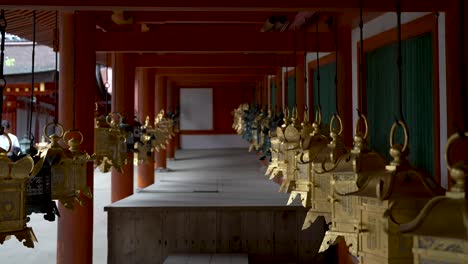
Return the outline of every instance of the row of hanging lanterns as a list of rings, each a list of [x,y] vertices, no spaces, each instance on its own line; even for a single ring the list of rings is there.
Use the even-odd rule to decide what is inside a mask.
[[[343,125],[337,108],[330,121],[329,135],[325,134],[321,122],[319,57],[317,51],[317,78],[319,103],[313,124],[309,124],[307,108],[300,126],[297,119],[297,108],[285,109],[283,124],[269,130],[271,158],[266,174],[271,179],[281,178],[280,191],[290,193],[288,205],[298,198],[304,207],[310,208],[303,225],[303,229],[309,228],[318,216],[323,216],[329,226],[319,252],[327,250],[329,246],[343,240],[347,244],[350,253],[364,263],[392,263],[397,260],[412,263],[413,259],[432,261],[449,261],[456,263],[468,257],[468,215],[464,182],[468,174],[468,165],[461,161],[454,163],[449,159],[447,154],[456,142],[467,137],[468,133],[456,133],[449,138],[446,151],[446,160],[450,175],[457,182],[444,197],[444,188],[439,186],[429,174],[411,165],[408,159],[409,130],[403,117],[402,104],[402,93],[401,10],[398,2],[397,12],[398,24],[398,93],[399,107],[398,118],[391,127],[389,140],[391,161],[387,162],[382,156],[368,147],[367,142],[369,129],[367,119],[359,110],[352,147],[345,146],[342,139]],[[233,128],[247,140],[251,142],[257,138],[249,135],[255,132],[257,119],[262,118],[263,113],[251,111],[247,104],[242,104],[234,113],[234,121]],[[363,23],[361,2],[360,14],[361,64],[363,59]],[[404,133],[404,142],[396,145],[394,137],[399,127]],[[360,70],[360,85],[364,82],[362,64]],[[466,69],[462,56],[462,69]],[[417,235],[413,238],[404,234]],[[445,247],[445,252],[439,249]]]

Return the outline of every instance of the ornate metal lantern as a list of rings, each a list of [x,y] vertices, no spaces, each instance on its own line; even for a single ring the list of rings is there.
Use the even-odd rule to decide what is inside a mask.
[[[253,150],[257,151],[257,153],[260,149],[260,148],[263,143],[261,133],[262,128],[261,127],[261,123],[264,119],[264,115],[263,110],[260,110],[256,115],[253,120],[251,127],[252,131],[252,139],[249,146],[249,152]]]
[[[112,166],[119,171],[123,170],[123,166],[127,161],[127,144],[126,146],[127,134],[121,129],[122,117],[119,113],[112,113],[114,114],[109,114],[105,117],[101,116],[95,120],[95,135],[93,160],[95,161],[95,166],[99,168],[103,172],[109,172]]]
[[[283,124],[277,127],[276,130],[272,131],[271,136],[271,146],[270,150],[272,154],[272,158],[270,163],[267,169],[265,174],[272,180],[276,178],[281,178],[285,176],[284,172],[287,170],[286,159],[286,145],[282,143],[285,141],[284,131],[289,124],[289,110],[286,108],[283,117]]]
[[[300,139],[299,143],[300,147],[295,158],[296,160],[297,166],[295,177],[293,180],[295,188],[292,191],[288,203],[289,206],[296,197],[299,197],[303,206],[308,207],[312,206],[312,194],[314,181],[312,167],[312,162],[321,150],[325,147],[329,140],[326,136],[322,135],[320,128],[321,120],[320,108],[316,114],[316,121],[311,125],[308,120],[308,110],[304,114],[304,120],[302,124],[302,129],[300,132]]]
[[[357,255],[361,258],[361,263],[392,263],[397,259],[401,261],[412,261],[412,247],[413,241],[411,237],[406,237],[399,233],[397,223],[406,223],[413,219],[428,200],[433,197],[444,193],[443,189],[436,184],[430,175],[413,167],[407,159],[409,138],[407,125],[402,121],[398,121],[393,124],[390,134],[390,154],[394,160],[384,170],[371,172],[365,175],[359,175],[357,191],[345,194],[361,198],[360,208],[361,224],[355,228],[359,231]],[[394,143],[394,134],[398,125],[402,127],[405,135],[405,141],[403,145]]]
[[[145,124],[141,127],[141,134],[139,139],[135,143],[136,155],[134,164],[137,165],[147,161],[149,159],[153,160],[152,159],[153,147],[152,143],[155,142],[155,137],[154,130],[151,126],[150,123],[150,119],[148,115],[145,120]]]
[[[79,130],[70,130],[64,133],[62,125],[57,124],[61,131],[58,135],[54,134],[48,136],[50,143],[45,147],[40,149],[38,155],[47,166],[50,167],[52,182],[52,199],[58,200],[67,208],[72,209],[76,200],[81,206],[85,205],[84,201],[81,196],[82,194],[91,199],[92,195],[90,189],[87,185],[86,176],[86,163],[90,158],[88,154],[80,150],[80,145],[83,140],[83,136]],[[69,149],[64,149],[58,142],[63,138],[69,146]],[[49,123],[44,129],[44,134],[46,135],[47,128],[54,123]]]
[[[450,191],[446,192],[445,196],[437,196],[431,199],[414,219],[407,223],[400,225],[399,231],[404,234],[410,234],[414,236],[413,252],[414,256],[414,263],[465,263],[468,258],[468,202],[466,198],[465,186],[465,182],[468,176],[468,165],[465,160],[454,163],[449,159],[450,148],[454,145],[454,143],[462,137],[468,137],[468,131],[462,135],[456,133],[449,137],[446,147],[445,158],[450,176],[455,182]]]
[[[3,135],[8,139],[10,146],[8,150],[0,149],[0,244],[4,244],[2,243],[11,236],[15,236],[20,241],[24,240],[23,245],[30,248],[34,247],[34,241],[37,241],[32,229],[26,226],[27,219],[26,214],[26,185],[28,180],[31,176],[34,166],[34,161],[30,156],[26,156],[15,162],[11,162],[7,155],[11,148],[11,141],[7,134]]]
[[[298,115],[295,107],[292,112],[291,120],[291,124],[286,124],[286,120],[282,127],[277,129],[277,135],[280,141],[280,151],[284,154],[279,156],[280,157],[285,159],[278,159],[278,166],[277,170],[281,171],[283,176],[279,191],[290,193],[294,189],[295,185],[294,180],[296,176],[297,170],[296,156],[298,152],[300,139],[301,137],[300,132],[300,126],[297,119]],[[287,119],[287,114],[284,118]]]
[[[356,196],[345,196],[344,194],[357,191],[360,184],[359,180],[366,179],[368,174],[376,171],[380,171],[384,170],[386,161],[381,155],[369,149],[367,145],[368,125],[366,117],[358,112],[358,119],[355,128],[354,144],[350,152],[343,155],[333,164],[323,163],[322,170],[320,173],[330,173],[330,191],[326,196],[330,206],[331,212],[331,223],[323,241],[320,251],[325,251],[330,245],[335,243],[339,239],[344,239],[349,246],[349,251],[357,257],[358,253],[359,242],[358,238],[361,231],[361,198]],[[362,120],[364,127],[364,131],[359,130],[359,125]]]
[[[302,144],[306,151],[303,156],[301,153],[299,164],[301,164],[308,173],[307,178],[304,174],[296,180],[297,190],[302,199],[306,199],[307,206],[311,207],[304,221],[303,229],[306,229],[315,221],[318,216],[324,216],[326,223],[330,222],[331,216],[330,199],[329,195],[331,187],[331,173],[322,170],[318,171],[317,167],[322,167],[331,163],[335,163],[338,158],[345,154],[348,150],[344,145],[341,138],[342,130],[342,125],[341,118],[337,115],[333,115],[330,124],[330,137],[332,138],[331,142],[328,137],[322,134],[320,130],[320,122],[321,118],[315,119],[320,121],[313,124],[313,131],[309,137],[305,137],[305,144]],[[337,128],[333,127],[335,120],[337,123]],[[289,200],[294,199],[293,192]],[[308,161],[303,160],[305,155]],[[317,115],[320,116],[319,110]]]
[[[172,120],[165,117],[165,111],[161,110],[156,117],[154,125],[155,129],[153,132],[155,136],[154,138],[154,142],[152,142],[152,145],[155,150],[158,151],[161,149],[166,149],[166,145],[168,144],[170,139],[175,135],[173,129],[174,125]]]

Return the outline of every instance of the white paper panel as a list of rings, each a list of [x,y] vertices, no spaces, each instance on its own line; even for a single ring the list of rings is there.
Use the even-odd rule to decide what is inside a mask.
[[[180,118],[180,130],[213,130],[213,101],[212,88],[181,88],[180,91],[180,109],[181,113]]]

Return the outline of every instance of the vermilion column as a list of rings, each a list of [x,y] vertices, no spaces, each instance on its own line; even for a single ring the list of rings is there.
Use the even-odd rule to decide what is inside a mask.
[[[146,117],[149,116],[150,120],[150,125],[153,126],[154,124],[154,89],[155,85],[154,80],[154,71],[150,69],[141,69],[137,71],[138,85],[138,117],[140,122],[144,124]],[[142,163],[138,165],[138,179],[137,184],[138,188],[144,188],[154,183],[154,163],[152,158],[148,157],[147,161]]]
[[[299,116],[299,120],[302,120],[305,107],[306,98],[305,85],[305,80],[304,71],[305,73],[304,55],[302,54],[296,54],[296,92],[295,90],[296,96],[296,105],[298,110]]]
[[[154,110],[157,114],[162,109],[166,111],[167,107],[167,77],[163,76],[156,76],[155,97],[155,101]],[[155,152],[155,159],[156,165],[155,163],[155,168],[159,170],[165,170],[167,167],[167,153],[166,149],[160,149],[159,152]]]
[[[175,110],[174,92],[172,88],[172,81],[167,80],[167,95],[168,109],[174,112]],[[167,159],[172,160],[175,158],[175,144],[176,136],[174,136],[169,142],[167,145]]]
[[[275,111],[277,111],[277,112],[282,110],[282,100],[283,102],[282,95],[282,68],[280,67],[278,67],[276,75],[276,80],[275,78],[276,84],[276,107]]]
[[[113,82],[112,105],[112,112],[118,112],[125,118],[125,122],[131,126],[134,126],[134,120],[135,70],[134,56],[132,54],[116,53],[113,56]],[[133,194],[134,187],[133,158],[133,152],[129,151],[127,154],[127,164],[123,166],[123,170],[122,173],[112,168],[111,189],[111,201],[114,202],[129,196]]]
[[[60,53],[59,119],[65,130],[73,128],[73,124],[83,133],[84,141],[81,147],[90,154],[93,154],[94,134],[94,102],[96,91],[95,67],[96,63],[95,53],[93,45],[94,41],[95,23],[92,16],[84,12],[78,12],[76,16],[76,27],[74,27],[74,13],[61,13],[60,38]],[[88,203],[84,208],[75,203],[75,208],[71,210],[63,207],[59,201],[59,210],[61,215],[58,219],[57,250],[57,264],[75,264],[92,263],[93,241],[93,201],[85,198]],[[91,161],[88,165],[87,176],[88,184],[93,191],[93,167]],[[75,80],[76,86],[72,86]],[[75,39],[73,35],[75,31]]]

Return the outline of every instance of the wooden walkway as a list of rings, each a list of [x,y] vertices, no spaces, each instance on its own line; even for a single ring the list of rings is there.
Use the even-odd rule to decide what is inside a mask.
[[[288,194],[278,193],[278,185],[268,180],[264,175],[265,168],[260,165],[255,154],[249,153],[245,150],[192,150],[177,152],[176,161],[170,163],[170,172],[156,174],[157,180],[155,184],[144,189],[132,196],[106,207],[108,214],[108,263],[163,263],[167,256],[175,254],[239,254],[248,254],[250,263],[280,263],[289,262],[304,263],[309,262],[316,253],[321,241],[317,241],[311,233],[300,231],[307,210],[298,204],[287,207]]]

